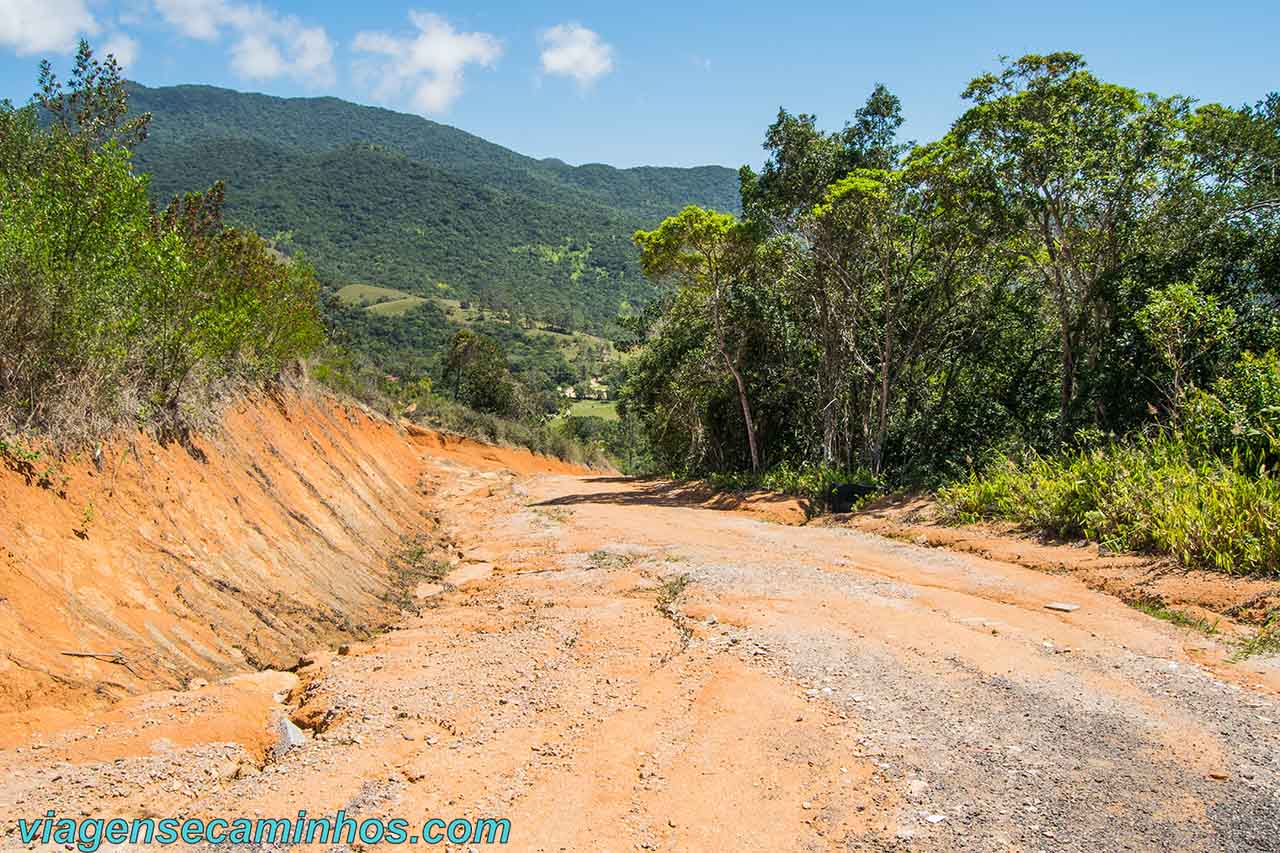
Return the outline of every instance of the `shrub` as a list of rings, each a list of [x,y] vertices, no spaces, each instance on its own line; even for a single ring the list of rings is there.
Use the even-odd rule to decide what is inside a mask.
[[[1273,472],[1280,463],[1280,359],[1273,349],[1261,357],[1246,352],[1237,364],[1225,375],[1216,380],[1209,391],[1196,390],[1189,394],[1180,415],[1181,431],[1198,450],[1224,458],[1239,458],[1243,464],[1253,468],[1265,467]]]
[[[1202,455],[1188,442],[1175,434],[1162,434],[1050,457],[1032,453],[1020,460],[1004,457],[967,480],[939,490],[939,501],[951,518],[965,523],[987,518],[1007,519],[1063,537],[1087,537],[1113,548],[1169,555],[1189,566],[1235,574],[1280,575],[1280,481],[1273,476],[1260,476],[1229,461]]]
[[[746,491],[756,489],[764,489],[820,502],[824,501],[832,485],[844,483],[859,483],[872,484],[874,480],[870,473],[864,469],[844,469],[836,466],[813,463],[792,464],[784,461],[761,472],[738,472],[710,474],[706,479],[712,487],[727,491]]]
[[[0,432],[42,431],[61,444],[81,444],[124,422],[149,424],[167,432],[181,432],[225,390],[241,382],[259,382],[276,376],[287,363],[314,348],[321,340],[315,277],[305,262],[280,259],[258,236],[223,226],[221,187],[177,201],[161,216],[152,214],[145,177],[133,173],[129,148],[145,135],[146,117],[122,124],[127,96],[113,60],[101,65],[82,42],[69,93],[43,68],[39,103],[18,109],[4,101],[0,110]],[[42,125],[40,109],[51,119]]]

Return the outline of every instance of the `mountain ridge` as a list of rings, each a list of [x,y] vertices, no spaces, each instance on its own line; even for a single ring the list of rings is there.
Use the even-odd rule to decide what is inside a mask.
[[[616,331],[616,314],[651,297],[655,290],[641,275],[630,235],[691,203],[737,212],[737,172],[721,166],[617,168],[603,164],[571,166],[553,158],[537,160],[460,129],[417,116],[331,97],[287,98],[196,84],[156,88],[128,83],[131,113],[151,112],[150,137],[134,153],[138,168],[151,174],[151,192],[158,202],[221,180],[227,184],[228,218],[304,252],[335,287],[352,282],[387,286],[419,294],[470,298],[532,320],[598,332]],[[563,246],[576,253],[573,265],[559,262],[557,252],[528,250]]]

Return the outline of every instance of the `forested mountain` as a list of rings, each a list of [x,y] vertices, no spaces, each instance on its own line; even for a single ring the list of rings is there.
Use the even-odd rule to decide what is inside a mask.
[[[219,180],[226,180],[228,216],[267,235],[289,234],[292,246],[305,251],[323,276],[338,281],[359,281],[422,292],[478,298],[493,306],[556,325],[606,331],[621,306],[652,292],[639,273],[630,235],[691,202],[728,211],[738,209],[737,173],[724,167],[619,169],[597,164],[573,167],[558,161],[529,158],[465,132],[418,117],[329,98],[285,99],[203,86],[152,88],[129,84],[131,113],[151,112],[150,137],[135,153],[137,167],[152,174],[152,194],[159,199]],[[590,254],[577,266],[556,262],[564,246]]]

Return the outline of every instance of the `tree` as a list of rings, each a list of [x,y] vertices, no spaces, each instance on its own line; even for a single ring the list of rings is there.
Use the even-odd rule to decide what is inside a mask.
[[[656,279],[674,279],[681,289],[679,298],[695,305],[707,320],[714,336],[716,350],[734,382],[745,427],[753,471],[761,468],[761,454],[747,386],[743,375],[742,362],[748,338],[734,321],[735,303],[741,302],[741,290],[751,287],[751,271],[755,242],[748,228],[731,215],[688,205],[681,213],[667,219],[654,231],[637,231],[633,238],[641,253],[641,265],[646,274]]]
[[[1182,282],[1152,293],[1147,304],[1135,317],[1136,323],[1171,373],[1167,394],[1170,410],[1176,415],[1180,410],[1184,395],[1184,384],[1188,373],[1194,364],[1230,335],[1235,316],[1231,308],[1220,307],[1215,297],[1206,295],[1194,284]]]
[[[444,383],[452,388],[454,399],[478,411],[509,417],[519,414],[519,394],[500,346],[493,339],[464,328],[455,333],[448,344],[443,373]]]
[[[68,137],[75,139],[85,155],[109,142],[114,142],[125,148],[132,148],[145,140],[151,116],[148,112],[125,121],[128,100],[120,67],[114,56],[109,54],[104,63],[97,60],[88,42],[82,39],[79,43],[68,90],[64,88],[47,60],[40,63],[38,90],[34,100],[50,117],[54,126]]]
[[[739,172],[745,217],[780,240],[780,245],[791,254],[789,269],[804,291],[798,296],[813,305],[819,360],[817,368],[818,399],[814,402],[822,423],[822,445],[825,461],[834,462],[841,454],[839,419],[842,376],[847,358],[841,344],[848,318],[839,308],[839,287],[821,254],[808,242],[801,223],[822,200],[829,186],[857,169],[893,169],[905,148],[894,141],[902,121],[900,100],[882,85],[877,85],[854,117],[840,132],[826,133],[818,129],[816,116],[805,114],[794,115],[782,109],[766,133],[764,147],[771,155],[758,175],[746,166]]]
[[[1073,52],[1027,56],[1007,64],[1000,74],[985,74],[970,82],[963,96],[974,103],[949,133],[947,144],[973,153],[975,167],[984,173],[994,191],[994,202],[1004,206],[1017,228],[1008,246],[1038,274],[1055,307],[1059,329],[1060,363],[1059,431],[1066,436],[1084,348],[1099,314],[1102,281],[1122,269],[1139,224],[1158,200],[1163,159],[1188,108],[1185,98],[1162,99],[1101,81],[1086,70],[1084,60]]]

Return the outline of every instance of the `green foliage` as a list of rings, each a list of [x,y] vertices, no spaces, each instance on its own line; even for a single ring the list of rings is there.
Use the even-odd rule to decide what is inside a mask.
[[[815,463],[806,463],[798,465],[783,461],[761,472],[737,472],[711,473],[706,479],[709,485],[718,490],[738,492],[765,490],[807,499],[817,508],[823,507],[832,487],[839,484],[856,483],[871,485],[876,481],[867,469],[846,470],[832,466]]]
[[[1163,434],[1154,438],[1133,440],[1049,457],[1031,453],[1017,460],[1003,456],[983,471],[938,492],[940,504],[958,521],[970,522],[985,518],[1008,519],[1060,537],[1087,537],[1113,548],[1171,555],[1186,565],[1233,574],[1280,575],[1280,479],[1243,470],[1228,462],[1201,456],[1181,438]]]
[[[638,237],[647,274],[675,278],[680,287],[626,321],[636,339],[623,362],[618,408],[639,431],[636,456],[654,470],[680,471],[731,487],[759,485],[795,492],[816,488],[823,476],[800,482],[793,472],[869,470],[886,484],[935,486],[960,479],[941,493],[957,519],[1008,518],[1057,535],[1095,537],[1112,545],[1173,555],[1187,564],[1241,573],[1276,575],[1279,378],[1274,351],[1280,329],[1280,94],[1238,109],[1136,91],[1095,77],[1078,54],[1024,55],[972,80],[964,93],[971,106],[941,139],[911,148],[897,143],[901,104],[880,86],[841,132],[823,132],[815,116],[782,110],[765,134],[766,164],[739,172],[744,218],[733,225],[752,247],[749,265],[676,239],[676,219]],[[724,247],[730,223],[685,219],[685,234],[713,233]],[[764,475],[744,475],[752,419]],[[730,270],[724,300],[707,300],[718,270]],[[735,360],[719,358],[724,342],[732,342]]]
[[[453,398],[480,412],[516,418],[521,414],[522,402],[520,398],[522,391],[513,379],[499,345],[492,339],[463,328],[452,337],[446,353],[443,374],[443,384],[452,390]]]
[[[1276,472],[1280,464],[1280,358],[1273,349],[1261,357],[1246,352],[1231,370],[1216,379],[1209,390],[1193,390],[1184,403],[1180,413],[1180,426],[1187,439],[1203,453],[1236,460],[1242,465],[1253,470]]]
[[[1221,307],[1214,296],[1203,294],[1194,284],[1179,282],[1153,292],[1146,305],[1134,316],[1135,323],[1172,374],[1167,396],[1175,408],[1181,403],[1184,379],[1192,365],[1230,335],[1236,317],[1230,307]]]
[[[489,443],[526,449],[574,463],[603,468],[612,464],[599,443],[583,439],[562,421],[545,422],[536,417],[508,418],[476,410],[437,393],[429,378],[408,381],[399,377],[392,378],[378,369],[361,353],[330,343],[319,350],[310,364],[310,376],[326,387],[396,418],[405,417],[427,426]]]
[[[544,323],[616,336],[618,309],[650,300],[654,289],[642,278],[629,237],[634,230],[693,201],[735,208],[735,173],[724,168],[619,170],[599,165],[571,167],[556,161],[530,159],[460,131],[424,119],[331,99],[282,99],[199,86],[154,89],[132,85],[132,106],[153,113],[149,139],[137,152],[140,166],[153,174],[153,192],[162,198],[188,187],[225,180],[232,189],[228,217],[267,235],[287,231],[329,280],[369,282],[420,297],[432,296],[437,282],[447,281],[453,294]]]
[[[140,135],[146,122],[120,124],[126,97],[114,62],[100,64],[82,43],[69,93],[62,90],[46,67],[39,104],[54,120],[42,128],[36,107],[0,106],[0,373],[0,430],[45,430],[65,444],[83,443],[122,422],[144,423],[177,433],[202,414],[219,390],[239,382],[261,382],[278,374],[289,361],[310,351],[321,340],[315,279],[304,262],[282,262],[256,236],[226,228],[221,221],[221,187],[177,201],[162,215],[152,215],[145,178],[134,174],[129,147]]]

